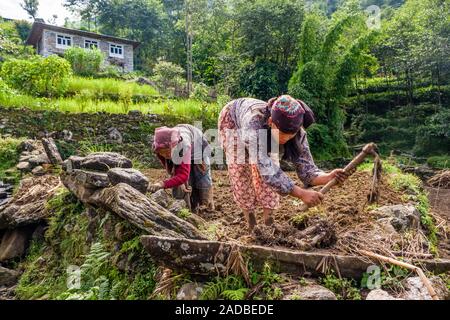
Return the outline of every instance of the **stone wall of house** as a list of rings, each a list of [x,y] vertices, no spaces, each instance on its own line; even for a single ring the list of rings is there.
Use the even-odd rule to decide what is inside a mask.
[[[72,37],[72,46],[80,47],[84,48],[84,39],[92,39],[85,37],[68,33],[61,33],[50,30],[44,30],[42,37],[40,41],[40,50],[39,54],[44,56],[48,56],[54,54],[62,55],[66,49],[56,47],[56,35],[61,34],[68,35]],[[109,54],[109,42],[101,39],[94,39],[99,42],[99,49],[104,53],[106,58],[105,61],[107,64],[116,65],[122,68],[125,72],[129,72],[133,71],[134,67],[133,54],[133,46],[124,44],[118,42],[114,44],[118,44],[123,45],[124,54],[124,58],[110,57]]]

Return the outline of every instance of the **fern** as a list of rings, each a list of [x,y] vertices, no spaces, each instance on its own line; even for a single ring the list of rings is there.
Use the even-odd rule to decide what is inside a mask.
[[[98,242],[93,244],[92,245],[89,253],[86,257],[85,261],[81,267],[82,276],[89,282],[94,282],[96,278],[100,275],[102,269],[108,262],[108,258],[110,254],[109,252],[105,251],[103,245]]]
[[[248,290],[247,289],[244,282],[242,278],[234,276],[228,276],[224,278],[218,278],[213,282],[207,283],[204,289],[200,298],[203,300],[215,300],[223,296],[225,291],[228,296],[232,293],[229,291],[236,291],[242,289]],[[234,293],[235,295],[240,293]],[[244,295],[245,297],[245,292]]]
[[[227,290],[223,291],[221,295],[224,299],[231,300],[244,300],[247,293],[249,289],[247,288],[240,288],[236,290]]]

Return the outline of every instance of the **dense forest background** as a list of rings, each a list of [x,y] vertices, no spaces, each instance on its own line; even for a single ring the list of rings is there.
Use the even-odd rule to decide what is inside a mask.
[[[219,94],[230,98],[250,96],[266,100],[277,95],[288,93],[308,103],[316,113],[318,122],[308,132],[316,158],[325,159],[350,156],[351,147],[370,141],[378,143],[384,155],[396,151],[426,158],[435,165],[446,166],[450,147],[449,69],[450,2],[445,0],[322,0],[315,1],[279,0],[65,0],[65,6],[80,16],[78,21],[65,21],[66,26],[138,40],[142,43],[136,54],[137,69],[143,74],[152,75],[162,63],[182,67],[173,71],[185,73],[192,69],[193,82],[213,89]],[[25,23],[17,23],[17,30],[22,39],[26,39],[27,27]]]

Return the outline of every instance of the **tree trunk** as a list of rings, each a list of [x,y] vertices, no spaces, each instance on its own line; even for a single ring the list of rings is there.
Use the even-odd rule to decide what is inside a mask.
[[[230,253],[237,248],[243,257],[251,262],[254,270],[261,270],[266,262],[272,263],[277,272],[283,272],[296,275],[302,275],[306,273],[316,275],[325,274],[332,269],[341,277],[361,278],[369,266],[374,263],[356,256],[345,256],[326,253],[316,253],[258,246],[245,245],[227,242],[195,240],[154,236],[141,236],[141,242],[148,253],[157,261],[167,267],[183,272],[202,275],[211,275],[224,274],[228,271],[226,267],[229,262]],[[416,260],[412,261],[430,271],[442,273],[450,270],[450,260]]]
[[[156,235],[175,237],[179,238],[184,237],[192,239],[205,239],[205,237],[190,223],[178,217],[129,185],[124,183],[120,183],[115,186],[99,190],[93,193],[88,202],[91,204],[110,210],[139,228],[151,234]]]

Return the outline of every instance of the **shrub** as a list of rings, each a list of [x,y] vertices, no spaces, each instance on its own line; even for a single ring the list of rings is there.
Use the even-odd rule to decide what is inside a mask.
[[[152,79],[156,84],[161,91],[165,92],[169,92],[173,90],[175,91],[185,85],[185,81],[183,77],[184,73],[183,68],[173,63],[159,59],[157,63],[154,68],[154,75]]]
[[[44,58],[37,56],[27,60],[13,59],[4,62],[1,69],[0,75],[6,82],[10,86],[23,92],[37,96],[46,96],[50,97],[62,95],[66,90],[71,73],[69,61],[54,55],[48,57]]]
[[[97,75],[100,71],[101,66],[104,60],[104,55],[100,50],[95,48],[91,49],[86,49],[78,47],[74,47],[69,49],[65,52],[64,57],[66,59],[70,62],[73,72],[78,75],[85,76],[92,76]]]
[[[427,159],[427,163],[430,167],[438,169],[449,169],[450,167],[450,156],[446,155],[442,155],[444,156],[434,156],[430,157]]]

